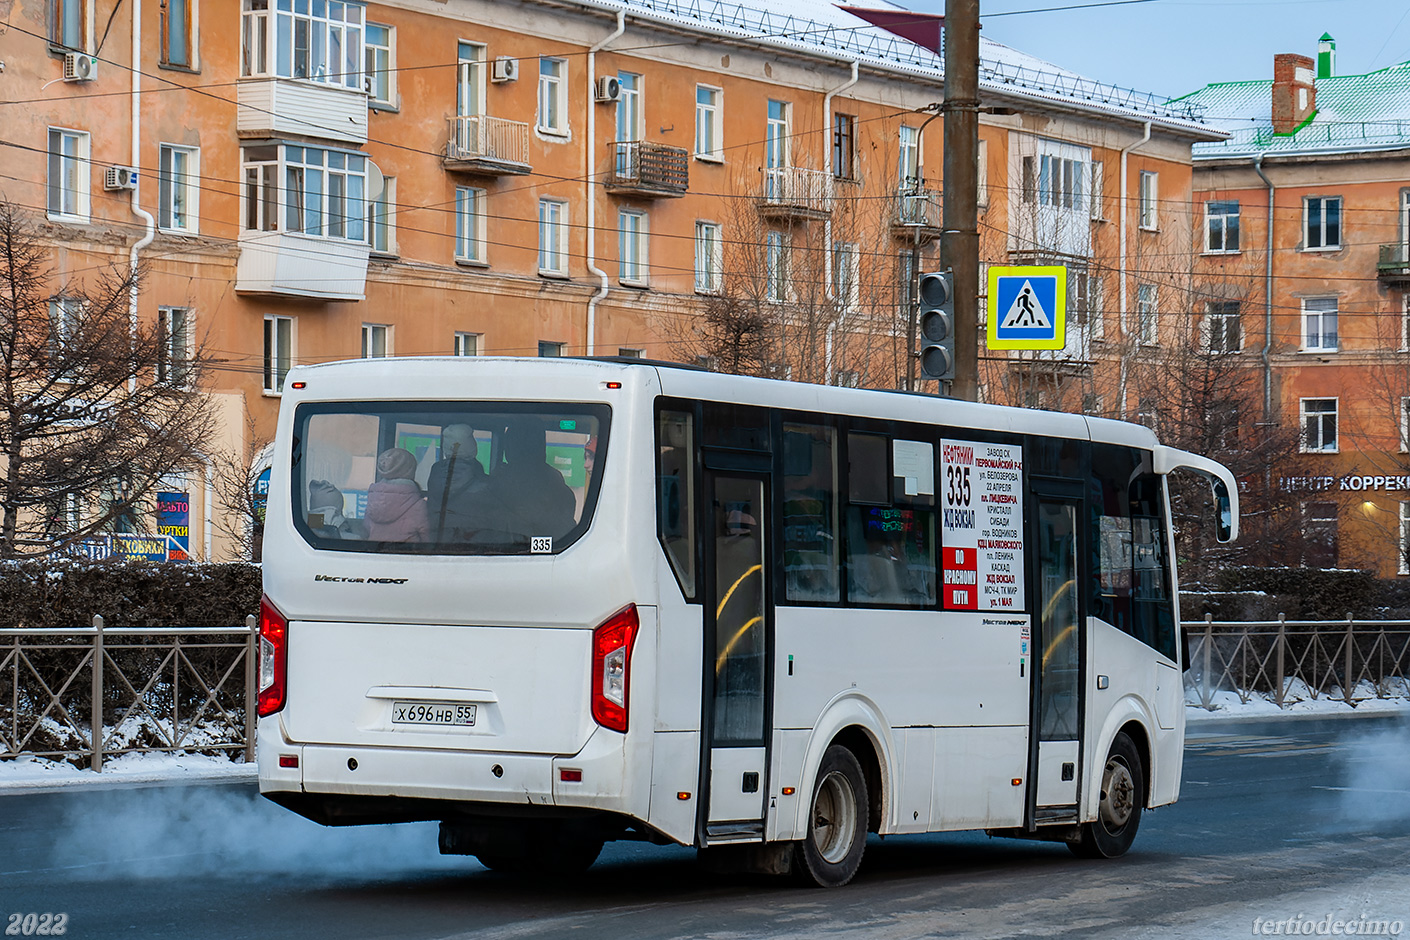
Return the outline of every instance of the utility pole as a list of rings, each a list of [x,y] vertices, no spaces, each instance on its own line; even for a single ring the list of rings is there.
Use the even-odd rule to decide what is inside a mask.
[[[940,246],[940,266],[953,270],[955,295],[955,378],[950,389],[954,398],[975,401],[978,396],[978,249],[977,213],[979,0],[946,0],[944,26],[944,102],[943,213]]]

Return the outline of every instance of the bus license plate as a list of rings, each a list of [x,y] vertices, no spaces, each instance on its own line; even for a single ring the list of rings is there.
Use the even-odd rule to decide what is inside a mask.
[[[475,725],[477,705],[471,704],[452,704],[425,702],[392,702],[392,720],[394,724],[452,726],[470,727]]]

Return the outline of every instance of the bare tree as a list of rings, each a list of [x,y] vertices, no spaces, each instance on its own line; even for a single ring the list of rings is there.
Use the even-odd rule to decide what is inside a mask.
[[[196,387],[206,361],[203,350],[167,321],[136,323],[129,314],[129,298],[141,274],[123,266],[104,270],[83,283],[54,284],[45,247],[12,204],[0,203],[0,431],[0,557],[52,552],[131,517],[150,499],[163,476],[199,467],[199,449],[212,429],[212,409]]]

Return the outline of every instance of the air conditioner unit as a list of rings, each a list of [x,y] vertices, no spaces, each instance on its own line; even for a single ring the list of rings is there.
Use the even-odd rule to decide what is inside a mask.
[[[138,170],[132,167],[124,166],[111,166],[106,169],[104,177],[104,189],[109,191],[128,190],[136,190],[138,183]]]
[[[620,98],[620,82],[616,76],[602,76],[597,79],[595,89],[595,100],[600,103],[614,102]]]
[[[492,82],[505,82],[518,80],[519,75],[519,63],[517,59],[509,57],[498,57],[493,61],[491,76]]]
[[[97,71],[97,61],[96,57],[81,53],[69,52],[64,55],[64,71],[63,80],[69,82],[84,82],[96,79]]]

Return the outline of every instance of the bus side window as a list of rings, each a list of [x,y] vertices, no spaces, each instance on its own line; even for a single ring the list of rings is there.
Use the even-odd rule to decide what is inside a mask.
[[[658,536],[684,595],[692,600],[696,592],[696,535],[694,523],[695,489],[695,434],[693,413],[681,411],[661,411],[658,421],[657,500]]]
[[[849,502],[846,513],[848,603],[915,606],[930,606],[936,599],[936,549],[933,486],[930,494],[908,493],[904,475],[898,489],[891,459],[893,441],[881,435],[854,433],[848,434]],[[925,455],[922,459],[931,462],[933,479],[933,449],[921,442],[898,442],[904,444],[899,453]]]
[[[798,424],[783,424],[783,552],[787,600],[824,603],[840,602],[840,582],[836,432],[830,428]]]
[[[1149,453],[1116,445],[1094,444],[1092,450],[1093,591],[1090,600],[1091,614],[1142,641],[1174,660],[1176,636],[1171,598],[1165,575],[1166,536],[1160,478],[1151,472]]]

